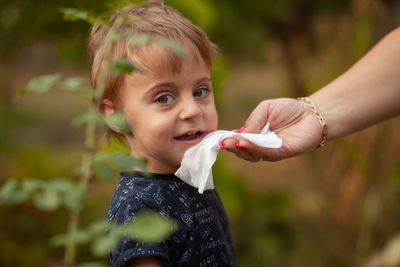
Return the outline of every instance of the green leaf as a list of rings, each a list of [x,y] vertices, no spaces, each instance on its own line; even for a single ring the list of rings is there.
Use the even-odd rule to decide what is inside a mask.
[[[55,236],[50,239],[50,243],[51,245],[56,247],[61,246],[69,242],[70,240],[69,235],[67,234],[61,234],[56,236]]]
[[[104,125],[104,121],[102,117],[95,111],[88,111],[90,112],[86,112],[73,119],[72,124],[76,126],[80,126],[86,124],[92,124],[92,123],[96,125]]]
[[[109,42],[117,41],[121,39],[124,36],[121,33],[117,32],[111,30],[107,37],[106,41]]]
[[[106,231],[106,229],[111,227],[110,221],[106,219],[107,220],[101,220],[93,223],[89,226],[88,231],[91,235],[103,235]]]
[[[89,242],[100,236],[104,236],[106,232],[106,229],[111,226],[110,222],[107,220],[101,220],[91,224],[89,227],[84,230],[78,230],[75,234],[67,233],[61,234],[53,237],[50,241],[53,246],[60,246],[69,242],[73,242],[77,244],[81,244]],[[120,232],[118,236],[121,236]]]
[[[139,70],[139,68],[132,64],[129,60],[123,59],[116,61],[113,67],[112,71],[115,75],[119,76],[125,73],[129,74],[134,70],[136,69]]]
[[[44,182],[40,180],[26,178],[26,179],[23,180],[22,185],[22,190],[28,195],[29,195],[33,192],[42,188],[43,188],[44,184]]]
[[[111,168],[106,164],[102,162],[96,165],[96,169],[95,170],[98,177],[104,180],[112,180],[114,177],[114,172],[112,168]]]
[[[81,89],[86,84],[88,84],[88,80],[86,78],[78,77],[73,77],[75,78],[70,78],[66,79],[63,83],[64,86],[61,88],[71,91],[77,91]]]
[[[161,215],[155,212],[149,211],[143,211],[137,215],[135,221],[127,226],[127,233],[130,237],[143,242],[148,243],[155,243],[160,241],[166,238],[175,231],[176,231],[177,227],[176,222]]]
[[[116,112],[110,116],[106,119],[108,123],[124,131],[130,132],[131,130],[130,126],[129,125],[124,118],[124,117],[121,112]]]
[[[134,167],[137,166],[141,168],[142,170],[146,170],[147,165],[145,160],[141,159],[137,159],[130,156],[131,155],[126,155],[114,154],[111,159],[113,163],[114,164],[120,168],[121,168],[125,170],[130,170]]]
[[[77,244],[83,244],[88,242],[92,239],[92,235],[87,231],[82,230],[75,232],[75,235],[71,235],[70,238]]]
[[[0,192],[0,202],[6,204],[16,204],[20,203],[24,201],[28,198],[28,194],[21,190],[16,180],[14,179],[10,179],[1,187]]]
[[[83,187],[78,184],[70,179],[64,178],[54,178],[47,183],[44,190],[54,192],[57,196],[59,201],[58,205],[62,204],[69,209],[73,211],[78,211],[81,206],[82,201],[86,191]]]
[[[65,190],[62,198],[62,202],[66,207],[72,211],[76,211],[80,209],[83,199],[85,195],[86,191],[83,187],[77,186],[76,186],[66,190]]]
[[[92,233],[100,233],[105,227],[109,228],[109,232],[105,235],[103,235],[94,241],[92,247],[93,253],[97,256],[104,256],[117,245],[124,236],[148,243],[153,243],[164,239],[177,229],[175,221],[166,218],[155,212],[142,212],[137,215],[135,221],[131,222],[126,226],[112,225],[105,221],[100,221],[97,225],[92,228],[89,228]]]
[[[54,246],[61,246],[67,243],[72,242],[76,243],[77,244],[81,244],[89,242],[92,238],[92,235],[87,231],[78,231],[74,234],[67,233],[55,236],[50,240],[50,243]]]
[[[100,152],[96,154],[94,158],[94,162],[98,164],[98,163],[105,162],[114,167],[119,168],[126,170],[130,170],[134,167],[138,167],[145,172],[146,172],[147,168],[147,161],[144,159],[138,159],[134,158],[128,154],[122,153],[120,153]]]
[[[63,13],[64,19],[67,20],[73,21],[80,20],[84,20],[86,21],[89,17],[89,16],[88,12],[85,11],[72,8],[60,8],[60,12]]]
[[[81,89],[81,94],[82,92],[83,96],[88,98],[97,100],[101,98],[102,94],[101,90],[98,90],[88,87]]]
[[[107,25],[108,23],[108,18],[106,19],[105,17],[101,16],[97,16],[97,17],[92,15],[88,12],[84,10],[81,10],[73,8],[66,8],[62,7],[58,10],[63,14],[63,18],[66,20],[73,21],[82,20],[91,24],[98,23],[103,25]]]
[[[129,44],[134,45],[143,45],[149,43],[149,42],[151,39],[151,35],[149,34],[144,34],[137,36],[128,38]]]
[[[120,240],[120,236],[114,235],[107,235],[99,238],[94,241],[92,247],[93,254],[96,256],[104,256],[108,254],[112,249],[114,249]]]
[[[108,161],[112,159],[114,155],[113,153],[105,152],[100,152],[96,153],[94,157],[94,161],[95,163]]]
[[[33,202],[37,208],[44,210],[49,211],[55,210],[59,205],[61,201],[60,202],[60,197],[57,192],[50,190],[46,189],[41,192],[36,193],[33,197]]]
[[[159,44],[162,46],[167,48],[173,51],[175,54],[184,59],[188,59],[189,58],[189,54],[176,42],[172,40],[166,39],[158,39],[157,42]]]
[[[61,178],[57,177],[52,179],[47,182],[46,187],[47,189],[52,191],[61,192],[69,190],[69,189],[77,187],[77,184],[73,181],[71,179],[65,178]]]
[[[57,73],[57,74],[46,75],[35,78],[30,81],[27,86],[27,91],[39,93],[43,93],[48,91],[53,87],[59,82],[61,78],[61,74]]]

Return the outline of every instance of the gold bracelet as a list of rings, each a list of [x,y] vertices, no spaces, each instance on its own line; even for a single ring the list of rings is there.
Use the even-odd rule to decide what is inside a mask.
[[[315,115],[319,121],[321,125],[322,129],[322,139],[318,146],[318,148],[320,147],[324,147],[325,145],[326,140],[327,136],[327,126],[325,121],[315,105],[308,97],[298,97],[297,100],[303,101],[310,107],[312,111]]]

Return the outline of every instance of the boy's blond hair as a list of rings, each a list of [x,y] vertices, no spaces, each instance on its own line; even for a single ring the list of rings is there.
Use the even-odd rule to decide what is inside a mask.
[[[152,45],[157,45],[157,40],[169,40],[190,51],[195,60],[199,60],[198,55],[205,62],[208,67],[212,68],[212,59],[216,49],[215,45],[210,41],[205,33],[199,28],[173,8],[163,5],[162,2],[157,5],[152,4],[145,6],[127,6],[114,12],[110,19],[110,25],[93,24],[90,34],[88,48],[91,66],[91,79],[92,87],[98,90],[103,89],[102,96],[99,103],[104,99],[110,99],[118,107],[118,102],[119,92],[124,80],[124,75],[117,76],[112,73],[112,64],[118,60],[127,59],[140,68],[154,72],[168,71],[171,73],[175,73],[181,69],[182,58],[175,52],[170,49],[165,48],[164,58],[152,58],[150,53],[145,53],[150,49]],[[148,37],[152,40],[144,44],[132,44],[132,40],[138,40]],[[102,73],[105,69],[107,73]]]

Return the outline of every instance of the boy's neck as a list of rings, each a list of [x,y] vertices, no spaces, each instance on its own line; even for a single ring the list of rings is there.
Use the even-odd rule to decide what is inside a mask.
[[[162,163],[161,161],[154,162],[154,160],[152,159],[147,158],[136,151],[135,151],[134,147],[133,142],[132,143],[133,138],[126,138],[129,144],[131,149],[131,153],[130,153],[133,158],[140,159],[144,159],[147,161],[146,164],[146,170],[147,172],[163,174],[173,174],[178,170],[180,166],[172,166],[166,163]],[[142,169],[138,166],[134,166],[131,170],[138,171],[145,171]]]
[[[148,160],[146,163],[146,170],[144,170],[139,166],[135,166],[131,169],[134,171],[144,172],[145,171],[152,173],[165,174],[174,174],[179,168],[179,166],[173,166],[165,165],[165,164],[161,166],[158,163],[155,167],[151,160]],[[143,158],[132,153],[131,156],[134,158]]]

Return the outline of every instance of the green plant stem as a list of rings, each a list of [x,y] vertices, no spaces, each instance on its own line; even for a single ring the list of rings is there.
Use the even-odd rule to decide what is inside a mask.
[[[92,172],[93,160],[95,151],[96,137],[96,127],[95,123],[88,123],[86,127],[85,152],[86,151],[83,155],[82,162],[79,175],[80,179],[78,184],[86,193],[88,185]],[[79,216],[82,206],[82,202],[77,209],[71,213],[69,219],[68,228],[69,236],[73,237],[76,235],[79,225]],[[65,265],[72,265],[75,260],[76,250],[76,246],[75,242],[73,238],[65,245],[64,262]]]

